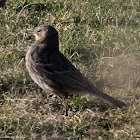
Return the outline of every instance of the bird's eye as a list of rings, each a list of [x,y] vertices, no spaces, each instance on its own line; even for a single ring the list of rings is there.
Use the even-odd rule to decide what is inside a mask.
[[[41,29],[38,29],[37,32],[41,32]]]

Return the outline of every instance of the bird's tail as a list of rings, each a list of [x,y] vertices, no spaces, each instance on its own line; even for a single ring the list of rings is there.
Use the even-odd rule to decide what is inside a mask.
[[[126,105],[125,103],[114,98],[104,93],[96,88],[97,87],[92,86],[92,91],[91,89],[88,93],[99,97],[108,101],[117,107],[122,108],[123,106],[127,106]]]

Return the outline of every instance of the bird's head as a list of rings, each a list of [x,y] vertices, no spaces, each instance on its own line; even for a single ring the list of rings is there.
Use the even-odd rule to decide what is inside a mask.
[[[50,25],[42,25],[37,27],[32,31],[33,30],[28,30],[27,33],[33,34],[35,36],[36,40],[36,42],[41,43],[43,43],[47,45],[47,46],[49,45],[53,46],[54,45],[58,46],[58,33],[55,28]]]

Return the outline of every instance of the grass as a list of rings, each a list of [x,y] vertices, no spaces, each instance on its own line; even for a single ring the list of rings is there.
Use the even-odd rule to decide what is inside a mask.
[[[122,139],[127,140],[140,139],[140,53],[140,43],[139,39],[140,33],[140,4],[139,0],[109,0],[94,0],[96,1],[88,0],[71,0],[67,1],[61,0],[50,1],[40,0],[27,0],[27,3],[25,4],[19,0],[9,0],[6,4],[6,9],[0,9],[0,74],[0,139],[8,138],[9,139],[15,139],[50,140],[73,140],[77,139],[82,140],[106,140],[118,140]],[[25,37],[24,33],[26,29],[35,27],[42,24],[49,24],[55,27],[59,31],[60,50],[64,55],[99,88],[110,95],[124,101],[128,106],[121,110],[113,107],[108,103],[100,99],[87,95],[76,95],[69,100],[69,116],[67,117],[63,116],[64,101],[63,97],[59,97],[54,95],[48,94],[40,89],[32,80],[28,74],[25,65],[25,55],[27,51],[27,46],[34,42],[34,37]]]

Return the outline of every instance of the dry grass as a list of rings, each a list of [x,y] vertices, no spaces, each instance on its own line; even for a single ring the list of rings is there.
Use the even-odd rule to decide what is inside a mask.
[[[73,140],[77,139],[81,140],[90,140],[97,139],[101,140],[110,139],[116,140],[125,139],[136,139],[136,140],[140,139],[140,55],[140,43],[139,39],[140,33],[140,22],[139,13],[140,5],[139,0],[109,0],[97,0],[93,1],[81,0],[77,1],[71,0],[67,1],[61,0],[50,1],[40,0],[28,0],[26,5],[22,1],[9,0],[6,4],[6,9],[0,9],[0,74],[0,138],[14,139],[51,140]],[[97,98],[87,95],[78,95],[69,99],[69,116],[67,117],[63,116],[64,101],[63,97],[56,97],[58,96],[48,94],[37,87],[29,76],[25,66],[25,56],[28,46],[34,41],[34,37],[24,37],[24,31],[28,28],[33,28],[43,23],[53,25],[59,31],[60,49],[63,54],[67,57],[99,88],[109,94],[127,103],[127,107],[121,110],[114,108],[106,102]]]

